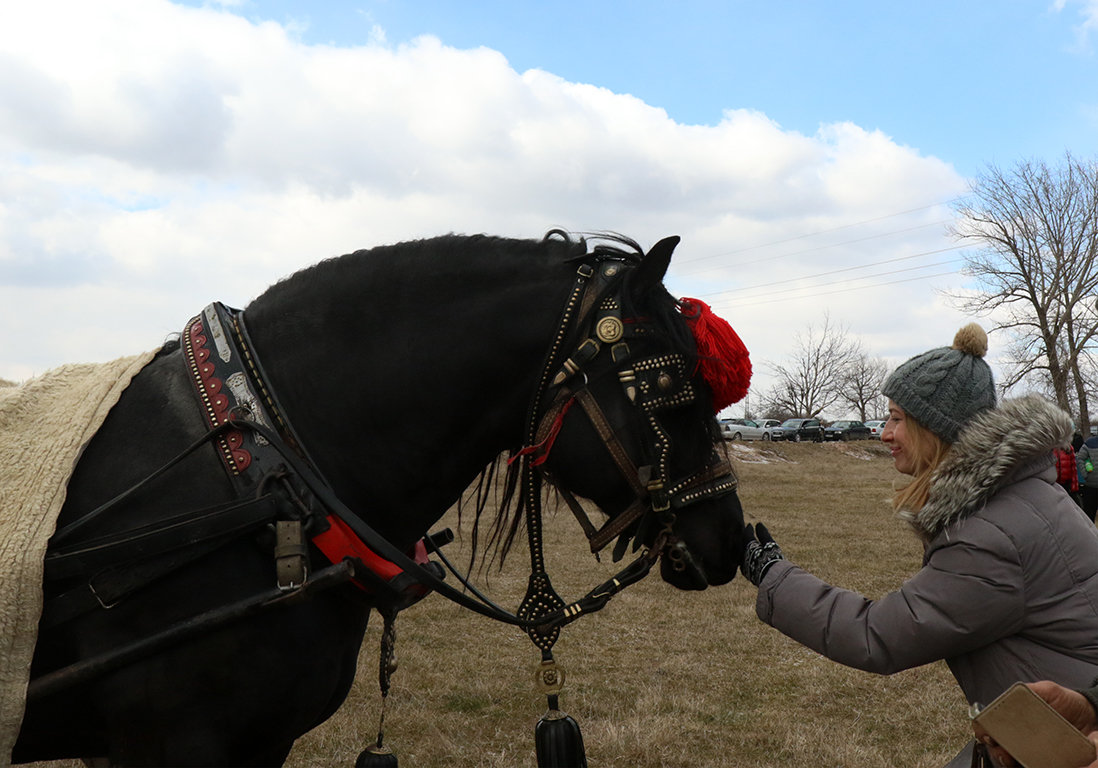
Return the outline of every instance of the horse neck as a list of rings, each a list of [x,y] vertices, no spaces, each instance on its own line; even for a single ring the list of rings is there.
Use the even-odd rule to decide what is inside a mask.
[[[390,248],[352,254],[284,282],[248,306],[247,315],[256,350],[298,435],[341,499],[396,544],[407,547],[445,512],[492,459],[522,441],[524,418],[570,286],[571,269],[543,252],[541,258],[505,259],[506,253],[434,253],[422,248],[409,253]]]

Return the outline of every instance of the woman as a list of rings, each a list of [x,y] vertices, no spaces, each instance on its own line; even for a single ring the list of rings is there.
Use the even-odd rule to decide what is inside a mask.
[[[825,583],[786,560],[763,525],[758,526],[758,539],[748,525],[743,572],[759,589],[756,609],[761,620],[834,661],[884,675],[945,658],[969,702],[989,703],[1016,681],[1050,680],[1079,689],[1098,677],[1098,532],[1056,482],[1053,449],[1071,440],[1071,417],[1039,397],[1025,397],[996,404],[994,382],[986,361],[987,336],[973,323],[959,331],[952,347],[932,350],[903,363],[888,379],[882,392],[889,398],[890,417],[882,434],[898,470],[913,480],[894,495],[894,506],[924,542],[923,568],[897,590],[875,601]],[[970,765],[971,745],[958,756],[956,765]]]

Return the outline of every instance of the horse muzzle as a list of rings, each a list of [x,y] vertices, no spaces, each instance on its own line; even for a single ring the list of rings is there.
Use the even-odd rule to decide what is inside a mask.
[[[661,576],[666,582],[682,590],[705,590],[709,585],[703,565],[693,554],[686,543],[676,537],[671,537],[662,552],[660,568]]]

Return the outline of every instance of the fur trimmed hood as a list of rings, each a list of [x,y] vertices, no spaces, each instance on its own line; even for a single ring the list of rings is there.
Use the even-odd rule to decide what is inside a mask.
[[[1003,401],[998,407],[981,413],[968,424],[932,476],[928,500],[918,512],[904,510],[899,513],[928,542],[950,525],[974,514],[1005,484],[1017,478],[1018,470],[1028,464],[1034,464],[1034,470],[1042,468],[1046,460],[1051,467],[1051,450],[1070,444],[1073,428],[1070,416],[1044,398],[1032,395]]]

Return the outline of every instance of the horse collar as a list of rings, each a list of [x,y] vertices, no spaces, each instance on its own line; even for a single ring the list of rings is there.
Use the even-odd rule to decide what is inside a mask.
[[[215,429],[232,419],[252,421],[273,429],[271,414],[264,402],[257,397],[246,368],[249,357],[238,331],[236,322],[241,313],[213,302],[188,323],[182,339],[183,350],[208,428]],[[236,478],[251,467],[264,452],[256,449],[268,443],[259,433],[248,432],[249,440],[241,430],[229,429],[218,440],[220,456],[231,477]],[[259,477],[266,473],[257,467]],[[266,387],[259,387],[268,398]]]
[[[284,450],[289,449],[303,460],[305,470],[312,471],[321,484],[328,485],[296,436],[265,377],[248,335],[243,312],[216,302],[209,305],[186,325],[182,341],[184,355],[209,429],[214,430],[224,427],[216,438],[221,459],[238,494],[242,498],[263,493],[270,478],[284,478],[287,474]],[[318,525],[309,525],[309,537],[333,564],[350,557],[362,562],[366,571],[379,579],[355,577],[360,588],[378,594],[382,592],[409,593],[421,598],[427,590],[403,574],[403,569],[377,553],[358,536],[343,519],[329,510],[324,510]],[[426,546],[421,539],[407,554],[419,565],[428,564]],[[248,422],[261,428],[247,428]]]

